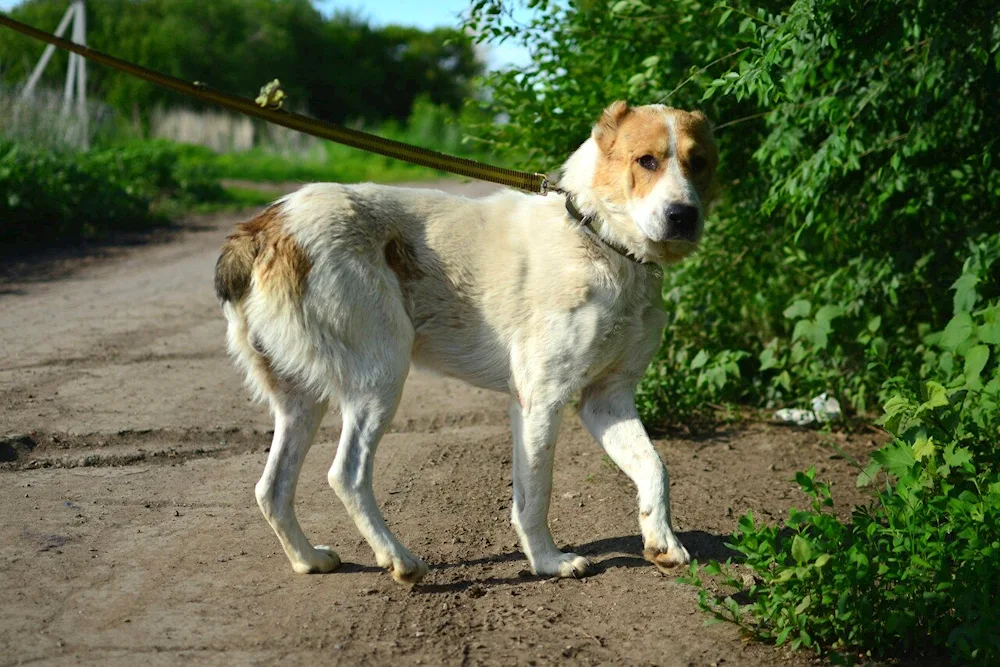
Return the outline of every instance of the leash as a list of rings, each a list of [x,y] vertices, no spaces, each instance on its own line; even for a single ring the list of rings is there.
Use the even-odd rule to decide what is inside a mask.
[[[74,53],[101,64],[182,94],[307,134],[359,149],[418,165],[543,195],[553,190],[546,175],[508,169],[446,154],[344,127],[308,116],[260,105],[249,99],[212,89],[199,82],[191,83],[118,58],[42,31],[0,13],[0,24],[24,35]]]

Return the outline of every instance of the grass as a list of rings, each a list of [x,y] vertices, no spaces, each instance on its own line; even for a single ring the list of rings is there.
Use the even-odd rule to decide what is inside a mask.
[[[426,180],[444,177],[448,174],[335,144],[313,146],[302,154],[290,156],[276,153],[260,148],[238,153],[225,153],[209,158],[209,163],[219,177],[260,182],[318,181],[347,182],[375,181],[384,183]]]
[[[251,208],[263,207],[273,202],[278,196],[275,192],[242,187],[227,186],[222,188],[221,195],[216,199],[208,201],[199,201],[177,206],[170,205],[160,210],[169,217],[186,213],[213,213],[223,211],[233,211]]]

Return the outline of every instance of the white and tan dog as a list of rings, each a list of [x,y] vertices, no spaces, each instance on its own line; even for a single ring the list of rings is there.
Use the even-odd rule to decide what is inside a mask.
[[[297,523],[293,503],[299,471],[331,399],[341,408],[343,429],[328,479],[378,560],[398,581],[415,583],[428,572],[425,563],[400,543],[386,525],[373,493],[372,473],[377,444],[394,416],[411,362],[509,395],[514,446],[512,521],[532,570],[540,576],[578,577],[588,573],[587,559],[557,549],[548,526],[554,448],[563,407],[579,394],[581,420],[612,459],[637,486],[644,556],[662,570],[689,562],[689,555],[671,530],[667,472],[637,416],[633,392],[660,341],[665,319],[661,298],[662,265],[679,260],[695,248],[719,159],[705,116],[660,106],[630,107],[619,101],[605,110],[592,135],[564,164],[560,185],[567,193],[542,196],[503,191],[478,201],[434,191],[371,185],[313,184],[283,198],[230,235],[217,264],[215,284],[228,324],[228,345],[258,397],[267,399],[275,416],[273,443],[255,497],[297,573],[330,572],[341,562],[332,548],[312,545]]]

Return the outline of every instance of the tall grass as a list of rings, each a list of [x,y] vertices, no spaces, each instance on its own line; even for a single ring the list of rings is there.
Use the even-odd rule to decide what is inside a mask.
[[[222,111],[178,108],[157,110],[152,114],[147,128],[116,115],[105,105],[92,101],[86,105],[92,144],[97,149],[135,149],[151,140],[205,148],[209,151],[181,151],[188,162],[199,161],[203,169],[219,178],[260,182],[332,181],[337,182],[377,181],[394,182],[439,178],[447,174],[328,142],[281,127]],[[77,150],[82,142],[82,124],[74,109],[64,113],[61,91],[37,90],[29,100],[22,99],[17,91],[0,89],[0,137],[32,148],[68,151]],[[463,130],[456,113],[419,98],[407,123],[390,122],[375,127],[356,122],[353,127],[407,143],[467,157],[483,158],[483,154],[462,142]]]
[[[368,181],[393,182],[440,178],[448,174],[295,133],[280,127],[265,125],[256,133],[253,149],[240,151],[234,150],[218,154],[212,162],[220,177],[253,181],[323,181],[346,182]],[[455,155],[479,159],[488,157],[463,141],[463,130],[459,119],[453,112],[424,100],[418,100],[406,124],[388,123],[372,128],[357,123],[354,127],[385,137]]]
[[[27,98],[23,97],[19,88],[7,87],[0,84],[0,137],[38,148],[68,150],[79,148],[84,144],[85,125],[91,138],[111,133],[118,138],[131,131],[118,122],[112,109],[99,101],[89,100],[86,105],[86,121],[79,116],[75,102],[68,108],[64,105],[62,92],[50,89],[37,89]]]

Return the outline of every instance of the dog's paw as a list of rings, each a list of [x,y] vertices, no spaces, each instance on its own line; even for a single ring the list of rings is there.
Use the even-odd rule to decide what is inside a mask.
[[[417,556],[407,551],[383,559],[379,559],[381,565],[387,569],[394,579],[398,582],[412,585],[418,583],[428,572],[428,566]]]
[[[340,567],[341,561],[337,553],[330,546],[317,546],[312,549],[311,554],[306,558],[297,562],[293,562],[293,570],[299,574],[329,573]]]
[[[573,553],[561,553],[553,557],[539,560],[532,568],[534,573],[539,576],[566,578],[583,578],[592,572],[592,565],[588,559]]]
[[[664,574],[671,574],[674,569],[687,564],[690,562],[690,556],[687,550],[678,543],[673,546],[665,550],[658,548],[648,547],[644,549],[643,555],[645,559],[651,562]]]

